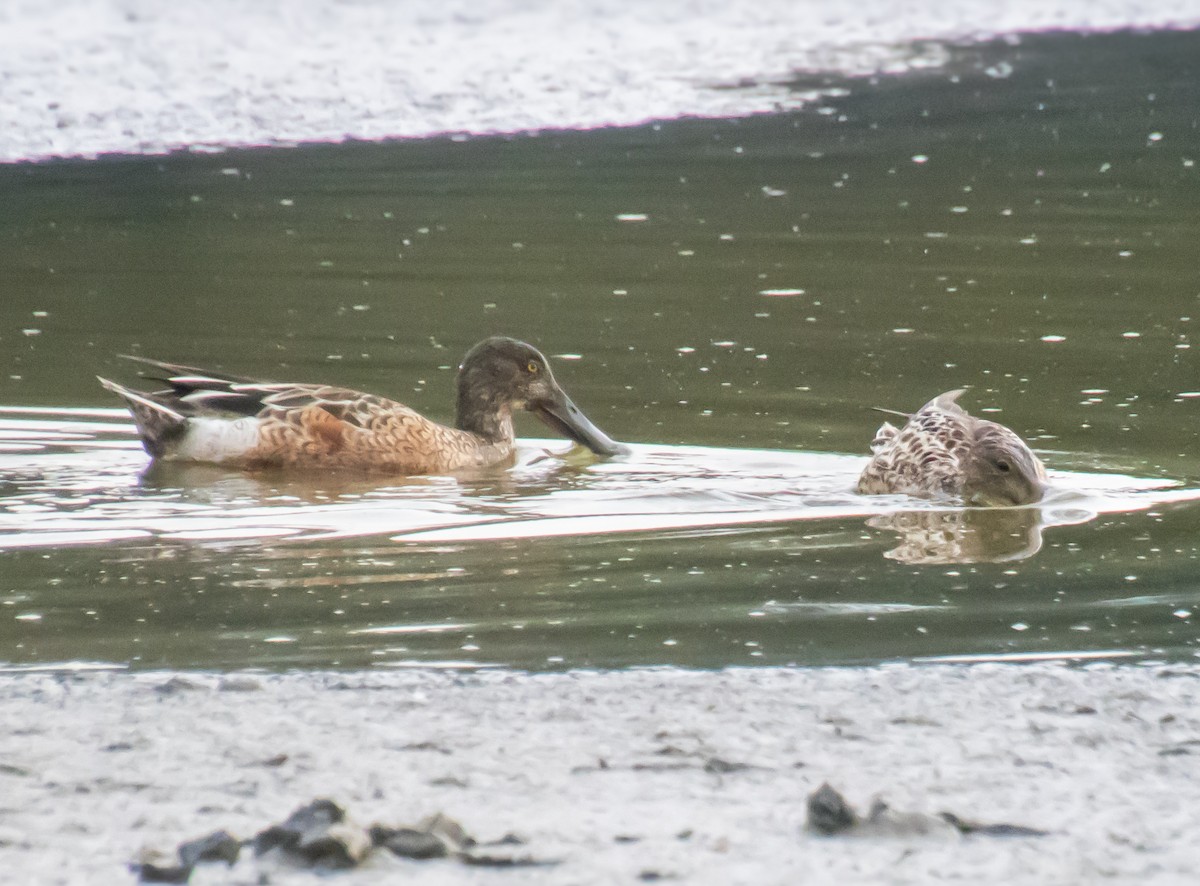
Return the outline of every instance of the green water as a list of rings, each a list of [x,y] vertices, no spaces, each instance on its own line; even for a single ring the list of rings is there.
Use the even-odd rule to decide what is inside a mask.
[[[1024,434],[1053,469],[1200,483],[1197,428],[1200,382],[1191,336],[1200,318],[1200,33],[1030,37],[1017,46],[964,47],[947,71],[840,83],[845,94],[803,112],[724,121],[678,121],[627,129],[0,166],[0,404],[23,408],[116,407],[93,376],[132,377],[115,354],[133,352],[273,379],[333,382],[393,396],[442,421],[451,419],[453,367],[470,344],[497,331],[530,340],[552,356],[560,382],[612,437],[659,447],[623,467],[574,463],[498,476],[364,488],[209,473],[140,477],[145,460],[122,429],[78,427],[80,448],[14,418],[3,430],[24,441],[0,462],[0,528],[19,543],[36,530],[52,540],[0,549],[0,660],[19,665],[75,660],[184,667],[471,664],[529,667],[857,662],[919,657],[1085,653],[1191,657],[1195,648],[1197,506],[1167,501],[1052,525],[1016,560],[1011,545],[986,546],[978,562],[906,563],[889,556],[897,535],[854,511],[853,462],[787,453],[866,453],[882,405],[909,411],[943,390],[970,385],[963,404]],[[508,537],[400,541],[407,516],[446,508],[458,517],[681,513],[729,508],[743,516],[718,526],[644,525],[624,531],[556,533],[540,522]],[[239,514],[276,507],[321,524],[323,537],[290,537],[235,522]],[[738,450],[783,450],[768,469]],[[1029,527],[1000,524],[991,535],[1023,538]],[[683,445],[704,447],[704,470],[696,467]],[[519,432],[546,436],[532,419]]]

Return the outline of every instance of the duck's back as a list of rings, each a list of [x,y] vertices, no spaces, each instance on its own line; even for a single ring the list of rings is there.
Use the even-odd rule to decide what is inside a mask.
[[[316,467],[400,474],[437,473],[498,463],[511,456],[513,445],[487,443],[474,434],[436,423],[409,407],[389,399],[338,388],[292,386],[285,395],[268,399],[258,417],[257,442],[243,456],[246,467]]]
[[[961,491],[963,472],[962,463],[969,453],[973,419],[953,401],[963,392],[959,390],[946,393],[931,401],[910,417],[901,430],[886,422],[878,431],[872,445],[874,455],[860,476],[857,489],[862,494],[958,495]]]
[[[172,388],[154,393],[136,392],[103,379],[103,383],[126,400],[137,422],[146,450],[158,460],[209,463],[248,469],[303,468],[395,474],[436,473],[499,463],[512,456],[512,443],[490,443],[471,433],[436,423],[403,404],[381,397],[332,386],[264,383],[206,373],[168,364],[157,364],[176,372],[165,380]]]

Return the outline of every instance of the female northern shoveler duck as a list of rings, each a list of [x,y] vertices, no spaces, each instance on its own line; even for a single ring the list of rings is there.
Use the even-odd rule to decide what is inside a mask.
[[[922,497],[955,496],[972,505],[1012,506],[1034,503],[1043,497],[1046,479],[1044,466],[1017,434],[1000,424],[973,417],[955,402],[964,390],[956,390],[942,394],[911,415],[901,430],[886,421],[879,429],[871,446],[874,455],[859,478],[858,491],[865,494],[903,493]]]
[[[544,356],[532,346],[510,338],[492,337],[470,349],[459,368],[456,427],[452,428],[431,421],[405,405],[381,397],[326,385],[268,383],[134,357],[166,373],[156,379],[168,384],[170,389],[151,393],[131,390],[101,377],[101,384],[124,399],[133,414],[146,452],[163,461],[204,462],[245,469],[343,469],[400,475],[438,473],[497,464],[509,459],[515,450],[512,411],[521,409],[533,412],[551,428],[601,455],[615,455],[623,449],[586,418],[558,385]]]

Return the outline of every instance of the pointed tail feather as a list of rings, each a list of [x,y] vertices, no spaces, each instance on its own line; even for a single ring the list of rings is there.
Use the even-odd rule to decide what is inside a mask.
[[[220,390],[227,389],[234,384],[255,384],[255,379],[203,369],[183,364],[170,363],[136,355],[120,354],[119,357],[154,368],[164,374],[141,372],[142,377],[166,383],[182,395],[194,390]]]
[[[889,422],[884,422],[876,432],[875,436],[870,446],[871,451],[875,454],[879,454],[884,450],[891,446],[896,437],[899,432],[897,428]]]
[[[131,412],[137,426],[144,448],[155,459],[165,455],[173,443],[180,439],[185,431],[186,417],[148,394],[131,390],[110,380],[97,376],[98,380],[103,387],[122,398]]]
[[[967,390],[963,388],[949,391],[941,394],[925,405],[922,409],[931,408],[939,409],[956,414],[965,415],[965,410],[955,401]]]

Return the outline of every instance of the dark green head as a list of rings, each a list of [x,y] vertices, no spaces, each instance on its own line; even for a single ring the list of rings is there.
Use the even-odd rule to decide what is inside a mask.
[[[464,358],[458,372],[457,427],[477,434],[491,441],[498,442],[512,439],[511,414],[513,410],[525,410],[533,413],[555,431],[601,455],[612,456],[624,448],[601,431],[577,408],[556,381],[545,357],[531,345],[512,338],[496,336],[484,340],[473,347]]]

